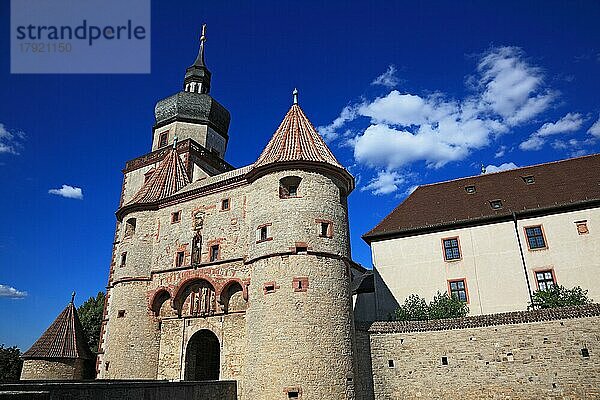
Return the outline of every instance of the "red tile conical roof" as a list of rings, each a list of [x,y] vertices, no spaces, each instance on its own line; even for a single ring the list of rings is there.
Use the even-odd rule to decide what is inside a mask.
[[[190,179],[180,158],[174,145],[149,179],[145,182],[137,193],[127,204],[142,203],[152,203],[167,197],[175,193],[183,187],[190,183]]]
[[[21,356],[25,359],[39,359],[68,358],[93,359],[94,357],[88,346],[82,326],[78,316],[77,311],[72,302],[67,306],[50,326],[32,346],[29,350]]]
[[[293,104],[280,125],[254,165],[254,169],[277,162],[296,161],[323,162],[342,169],[344,169],[332,153],[298,104]]]

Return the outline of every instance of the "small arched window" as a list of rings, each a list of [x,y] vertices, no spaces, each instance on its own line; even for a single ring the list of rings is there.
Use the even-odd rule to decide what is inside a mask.
[[[135,234],[136,226],[136,219],[134,218],[130,218],[126,221],[125,230],[125,237],[128,237],[133,236],[134,232]]]
[[[296,176],[288,176],[283,178],[279,180],[280,185],[279,186],[279,198],[289,198],[298,197],[298,190],[301,182],[301,178]]]

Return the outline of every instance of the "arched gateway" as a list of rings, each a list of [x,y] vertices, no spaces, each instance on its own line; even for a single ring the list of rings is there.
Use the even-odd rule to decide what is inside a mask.
[[[190,339],[187,345],[185,361],[185,380],[203,381],[208,380],[218,380],[220,368],[220,344],[216,335],[211,331],[203,329],[195,333]]]

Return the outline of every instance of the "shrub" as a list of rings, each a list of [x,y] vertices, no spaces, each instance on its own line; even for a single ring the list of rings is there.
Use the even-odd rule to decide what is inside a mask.
[[[428,305],[426,300],[415,294],[410,295],[405,301],[392,315],[391,319],[402,321],[413,320],[425,320],[463,317],[467,315],[469,311],[467,304],[461,301],[455,296],[449,296],[446,292],[442,294],[439,291]]]
[[[545,290],[539,290],[533,293],[533,301],[528,308],[533,309],[538,309],[582,305],[589,304],[593,301],[587,297],[587,291],[578,286],[571,289],[568,289],[560,285],[555,285]]]

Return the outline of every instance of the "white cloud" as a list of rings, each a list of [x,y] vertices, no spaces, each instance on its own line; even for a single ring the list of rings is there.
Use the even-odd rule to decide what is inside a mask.
[[[368,185],[364,186],[361,190],[362,191],[370,190],[373,194],[378,195],[383,195],[392,193],[398,190],[398,188],[401,184],[405,182],[404,178],[397,172],[393,171],[379,171],[376,177],[371,180]]]
[[[503,145],[501,145],[496,152],[494,156],[496,158],[500,158],[504,156],[506,152],[507,148],[507,146]]]
[[[0,154],[5,153],[17,155],[23,146],[22,142],[23,142],[25,138],[25,133],[18,131],[9,131],[4,125],[0,123]]]
[[[595,137],[600,138],[600,116],[597,121],[588,129],[587,133],[588,133]]]
[[[494,165],[489,165],[485,167],[486,173],[492,173],[504,171],[513,169],[518,168],[518,166],[512,162],[508,162],[510,163],[504,163],[498,166]]]
[[[336,139],[337,139],[339,135],[336,131],[337,130],[344,126],[344,124],[348,121],[354,120],[356,117],[356,111],[355,107],[351,106],[346,106],[342,111],[338,117],[330,124],[326,126],[321,126],[317,129],[326,142],[331,142]]]
[[[480,77],[470,80],[476,82],[478,88],[482,90],[480,106],[502,117],[504,123],[510,126],[514,126],[530,120],[537,115],[546,110],[557,96],[556,92],[543,87],[543,75],[540,69],[531,65],[525,60],[523,51],[516,47],[499,47],[491,50],[481,58],[477,68]]]
[[[58,189],[51,189],[47,192],[50,194],[61,196],[66,198],[70,198],[82,200],[83,198],[83,193],[81,188],[71,186],[62,184],[62,188]]]
[[[580,129],[584,121],[584,119],[582,115],[578,113],[569,113],[555,122],[548,122],[544,124],[526,140],[519,145],[520,149],[525,150],[538,150],[542,148],[546,141],[545,138],[549,136],[574,132]]]
[[[10,286],[2,284],[0,284],[0,298],[6,298],[21,299],[27,296],[27,292],[23,291],[20,291]]]
[[[542,70],[529,62],[521,49],[514,47],[498,47],[488,51],[478,59],[474,76],[468,77],[467,83],[472,92],[463,98],[451,98],[444,93],[436,92],[427,95],[390,90],[387,94],[373,99],[362,99],[356,103],[347,105],[331,124],[320,128],[322,135],[332,141],[341,136],[333,132],[340,131],[345,132],[339,145],[353,147],[354,160],[361,166],[381,170],[368,186],[374,192],[381,194],[401,184],[390,180],[390,174],[401,168],[405,170],[412,163],[422,161],[430,168],[440,168],[448,163],[464,160],[474,151],[490,146],[500,135],[506,134],[513,128],[530,122],[551,106],[559,93],[546,87]],[[537,136],[522,146],[541,147]],[[503,157],[508,148],[502,145],[496,152],[496,157]],[[396,69],[388,69],[384,75]],[[350,137],[347,132],[354,132]]]
[[[399,84],[399,80],[396,75],[396,69],[394,65],[390,65],[386,71],[375,79],[370,85],[379,85],[384,86],[388,88],[392,88]]]

